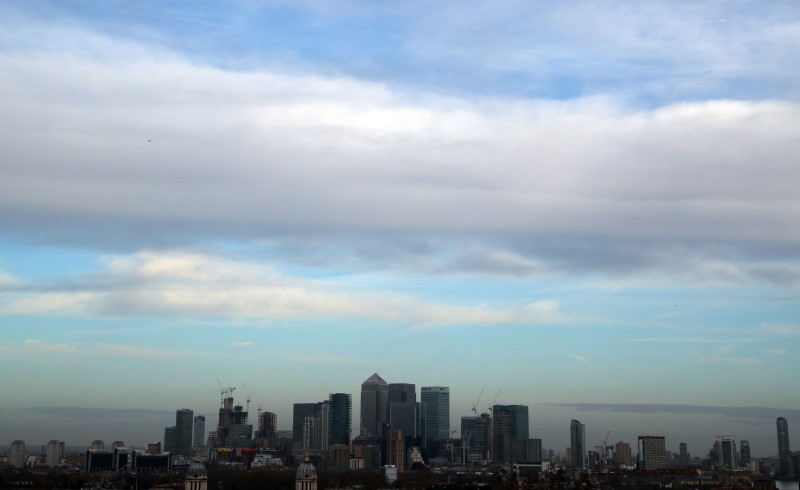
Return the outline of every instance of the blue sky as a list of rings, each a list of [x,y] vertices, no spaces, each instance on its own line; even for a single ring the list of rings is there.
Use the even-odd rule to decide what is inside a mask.
[[[672,450],[685,440],[694,454],[705,453],[720,432],[749,439],[756,455],[775,453],[775,413],[799,417],[800,396],[792,384],[800,341],[800,248],[797,156],[800,152],[800,10],[794,2],[690,1],[475,2],[250,2],[8,1],[0,5],[0,363],[4,376],[0,438],[38,443],[57,437],[79,445],[98,438],[141,444],[158,439],[177,407],[212,415],[217,405],[217,377],[226,385],[247,385],[287,429],[293,403],[322,400],[331,392],[353,392],[357,427],[359,384],[377,370],[388,381],[451,386],[453,424],[469,412],[482,388],[502,402],[531,405],[533,434],[558,451],[567,445],[570,418],[586,422],[588,438],[634,441],[637,434],[661,432]],[[107,413],[152,408],[136,427],[97,426],[97,411],[53,423],[52,407],[87,407]]]

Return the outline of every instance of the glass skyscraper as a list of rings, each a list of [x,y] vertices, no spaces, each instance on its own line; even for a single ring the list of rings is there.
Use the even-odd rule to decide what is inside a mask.
[[[585,439],[585,425],[579,421],[573,419],[570,424],[571,460],[573,467],[582,468],[586,466],[585,456],[586,452]]]
[[[329,432],[329,444],[343,444],[347,445],[350,443],[351,421],[352,406],[351,395],[343,393],[329,394],[329,423],[330,427]]]
[[[776,476],[788,477],[792,477],[794,473],[793,467],[792,456],[789,443],[788,421],[783,417],[778,417],[776,423],[777,428],[778,450],[778,466]]]
[[[431,447],[431,443],[435,441],[446,441],[450,436],[449,421],[450,417],[449,394],[449,387],[434,386],[436,387],[422,387],[420,399],[423,405],[423,414],[425,422],[425,441],[427,447]]]

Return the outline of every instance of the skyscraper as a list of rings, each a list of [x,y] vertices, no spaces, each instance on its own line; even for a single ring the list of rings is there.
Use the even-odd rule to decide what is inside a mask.
[[[17,468],[23,468],[25,465],[25,442],[21,440],[14,440],[11,445],[10,450],[8,462],[13,466]]]
[[[194,417],[194,424],[192,440],[192,448],[199,448],[205,444],[205,417],[202,415],[198,415]]]
[[[630,466],[632,464],[631,449],[629,444],[622,441],[620,441],[615,444],[614,449],[614,463],[618,465]]]
[[[386,382],[376,373],[375,373],[362,383],[361,398],[361,416],[360,427],[361,435],[368,436],[377,436],[379,437],[383,435],[383,425],[388,422],[388,402],[389,388]]]
[[[350,441],[351,423],[352,403],[350,394],[341,393],[329,394],[329,401],[330,405],[329,414],[329,444],[340,444],[349,445]]]
[[[665,436],[638,436],[639,462],[639,468],[646,470],[666,468],[666,459]]]
[[[776,476],[787,477],[792,477],[794,473],[793,467],[792,456],[789,443],[788,421],[783,417],[778,417],[776,423],[777,428],[778,450],[778,466]]]
[[[679,445],[679,456],[678,463],[679,467],[684,468],[688,467],[689,463],[689,455],[686,443],[682,442]]]
[[[740,440],[740,466],[745,468],[749,467],[751,460],[750,448],[748,440]]]
[[[304,432],[306,424],[306,419],[310,417],[313,418],[315,414],[317,405],[316,403],[295,403],[293,406],[292,434],[293,440],[293,448],[297,450],[305,449],[304,446]]]
[[[512,456],[512,447],[515,441],[527,440],[529,437],[529,421],[528,406],[524,405],[493,405],[493,457],[496,462],[510,463],[514,463]]]
[[[406,440],[411,441],[419,435],[418,420],[419,417],[416,396],[415,385],[406,383],[390,383],[388,386],[388,422],[392,429],[396,429],[402,431]]]
[[[580,468],[584,468],[586,465],[585,425],[579,421],[573,419],[570,424],[571,462],[573,467]]]
[[[64,456],[65,444],[63,441],[52,440],[47,443],[45,465],[51,467],[55,467],[60,465],[61,461]]]
[[[444,441],[448,440],[450,436],[449,423],[450,416],[449,395],[449,387],[435,386],[433,387],[421,387],[421,401],[423,405],[423,409],[425,422],[425,445],[429,448],[433,447],[433,443],[437,441]]]
[[[190,458],[192,454],[193,421],[194,415],[192,410],[184,408],[176,411],[175,440],[175,447],[176,453],[185,457]]]

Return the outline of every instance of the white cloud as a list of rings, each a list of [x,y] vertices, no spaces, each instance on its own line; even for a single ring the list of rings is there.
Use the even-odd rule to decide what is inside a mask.
[[[246,347],[250,347],[254,344],[253,343],[252,341],[234,341],[229,343],[230,346],[235,348]]]
[[[107,267],[106,272],[95,272],[77,281],[87,291],[60,292],[58,285],[51,285],[42,292],[18,292],[8,296],[0,306],[0,314],[11,315],[112,317],[141,316],[196,318],[220,318],[269,321],[315,318],[360,320],[407,326],[423,329],[446,325],[561,325],[577,321],[560,311],[556,301],[549,300],[536,302],[516,309],[497,309],[481,305],[474,307],[427,300],[404,294],[355,287],[344,281],[288,278],[261,264],[187,252],[143,252],[126,256],[105,257],[99,262]],[[232,342],[232,346],[246,346],[247,342]]]
[[[585,356],[574,354],[572,354],[567,356],[582,363],[586,363],[590,362],[590,358],[589,358]]]

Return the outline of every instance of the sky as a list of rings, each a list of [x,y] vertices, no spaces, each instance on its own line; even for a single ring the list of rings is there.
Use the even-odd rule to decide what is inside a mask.
[[[587,445],[663,434],[671,451],[686,441],[693,456],[705,454],[721,433],[749,440],[755,456],[776,454],[775,417],[786,416],[792,434],[800,421],[800,393],[796,380],[800,339],[800,8],[795,1],[582,0],[548,1],[172,1],[6,0],[0,8],[0,441],[90,443],[94,438],[140,445],[160,439],[180,407],[215,418],[220,386],[235,386],[237,401],[277,413],[279,428],[290,428],[292,403],[320,401],[335,392],[352,393],[354,429],[358,427],[360,384],[376,371],[388,381],[451,387],[451,424],[495,402],[531,406],[531,436],[563,454],[573,417],[586,423]]]

